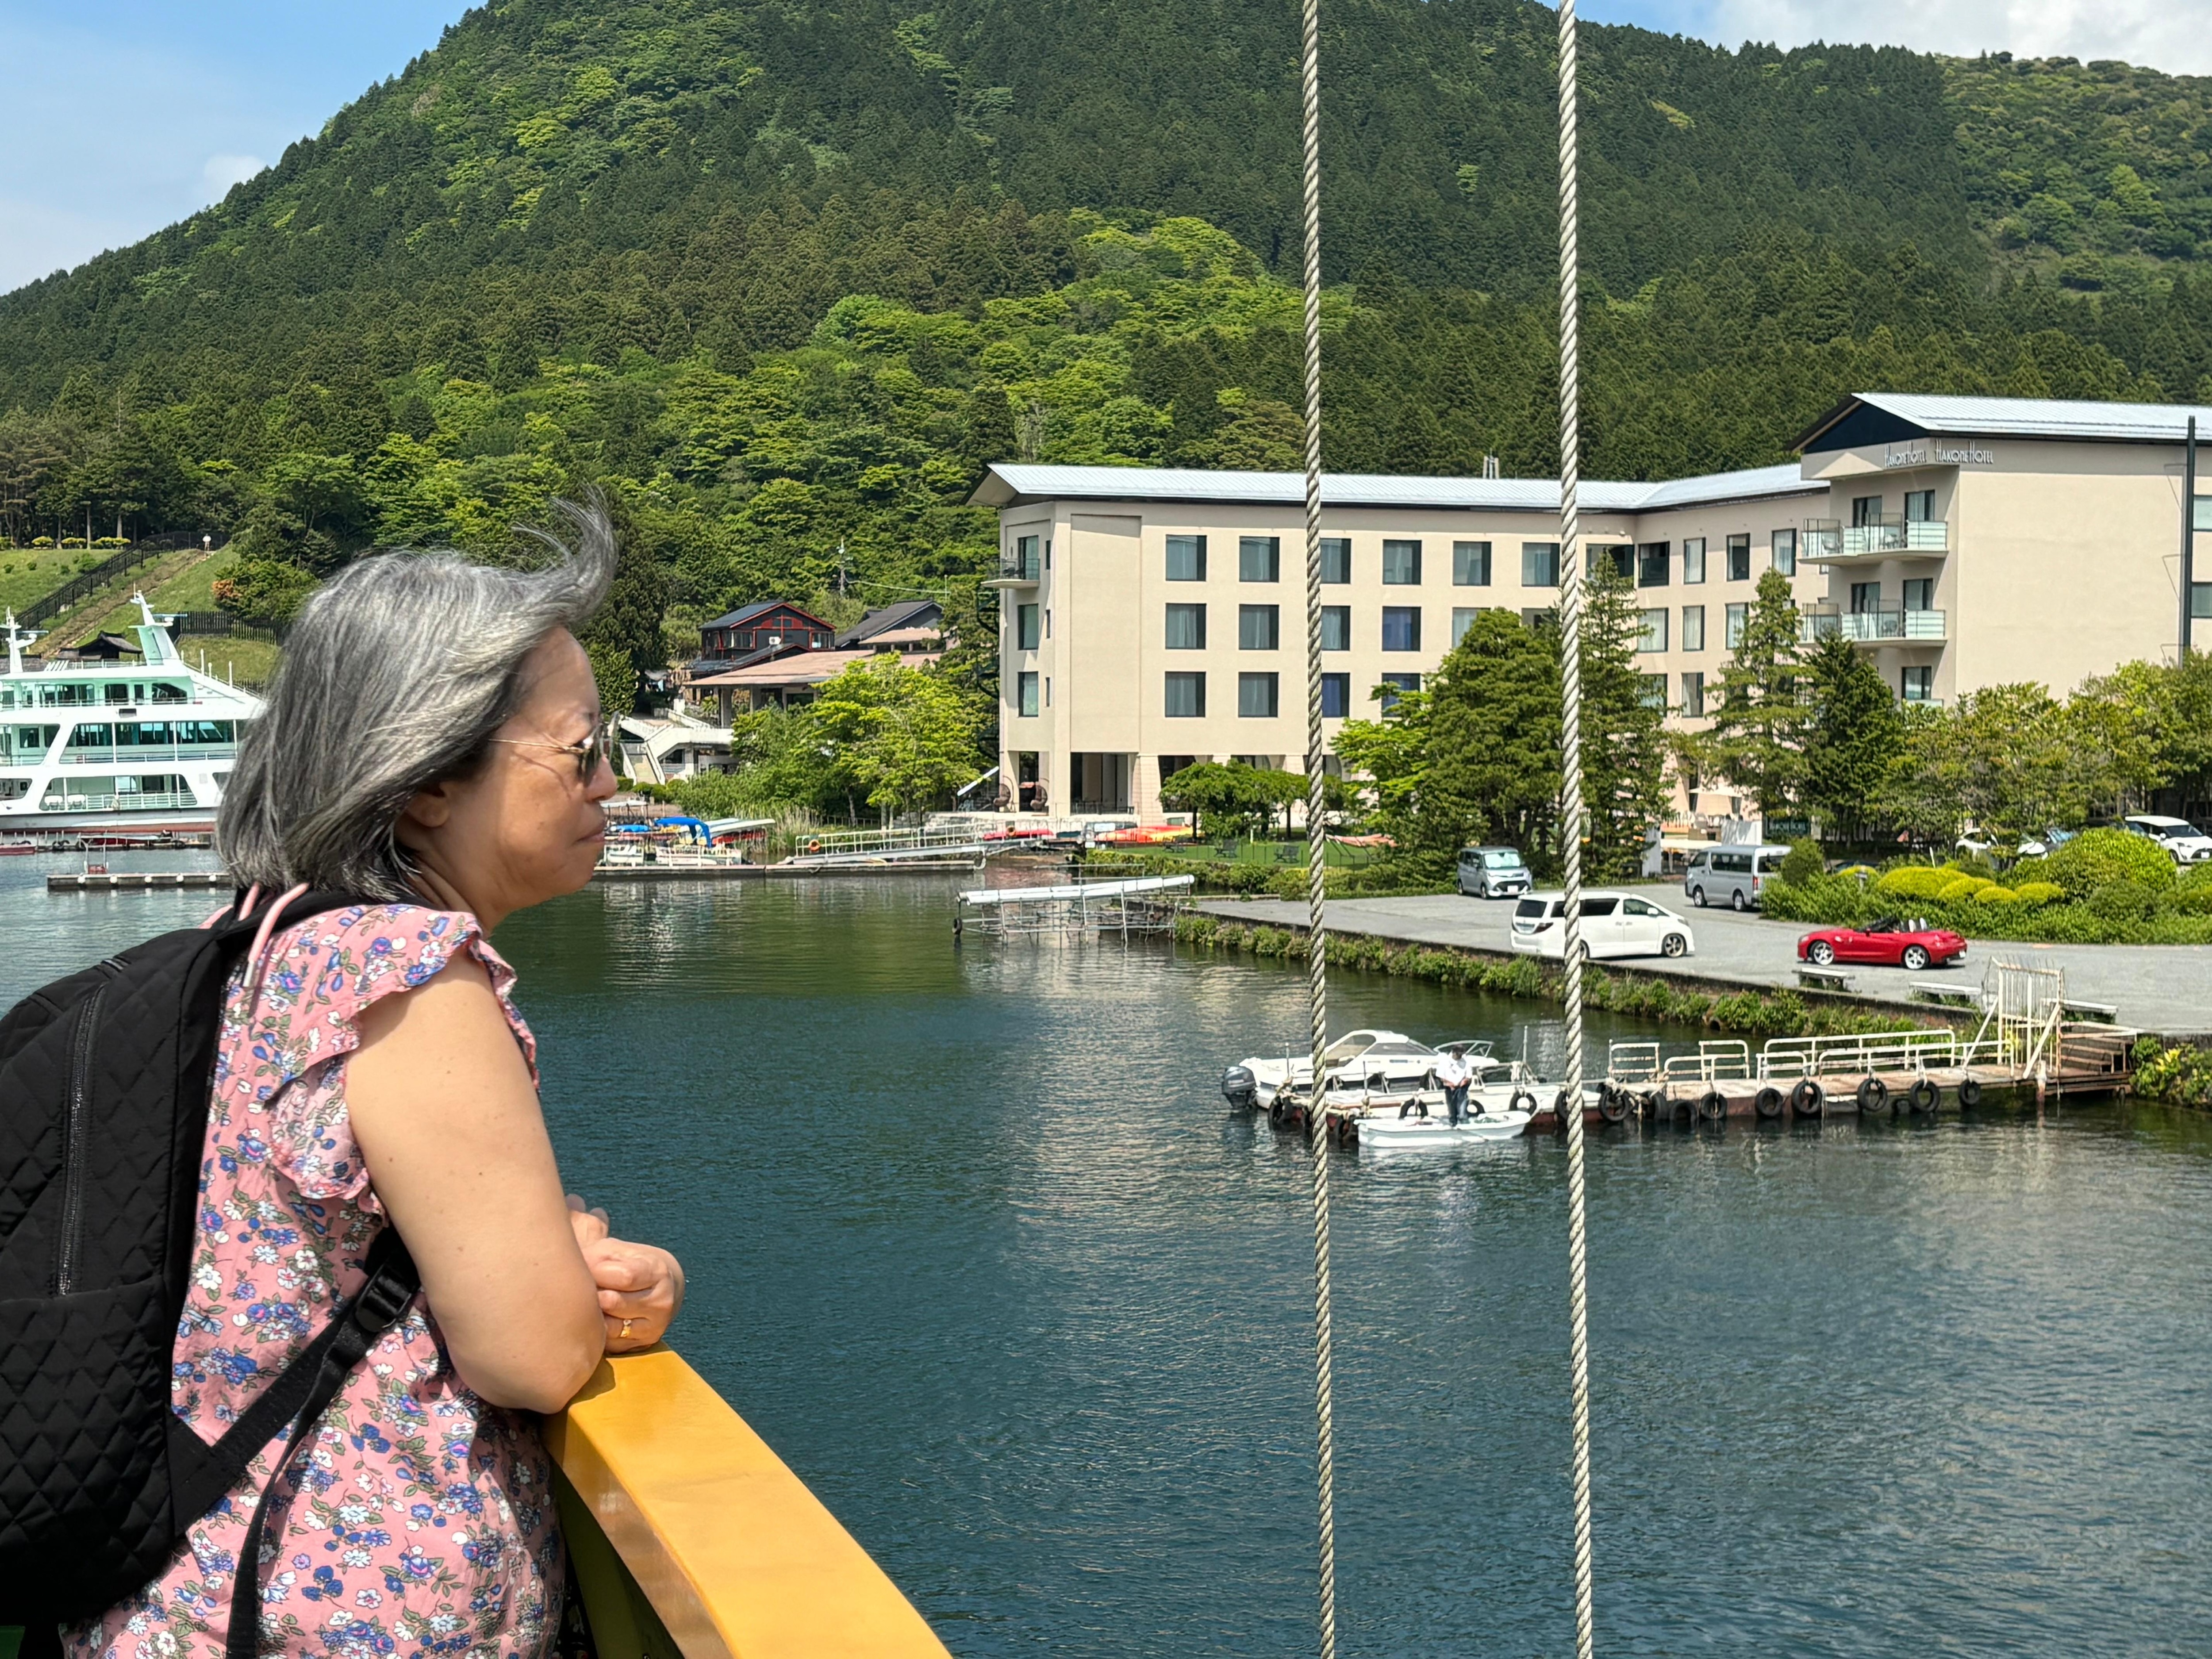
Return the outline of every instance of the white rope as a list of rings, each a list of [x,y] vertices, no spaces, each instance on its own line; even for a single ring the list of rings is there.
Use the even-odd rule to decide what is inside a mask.
[[[1304,335],[1307,625],[1307,852],[1311,1080],[1307,1115],[1313,1184],[1317,1468],[1319,1631],[1321,1659],[1334,1659],[1336,1647],[1330,1251],[1329,1157],[1324,1108],[1323,1052],[1328,1041],[1325,910],[1325,830],[1322,697],[1321,566],[1322,451],[1320,198],[1318,75],[1318,0],[1303,0],[1302,84],[1304,133]]]
[[[1566,1060],[1563,1103],[1567,1144],[1570,1350],[1577,1650],[1578,1659],[1591,1659],[1594,1650],[1583,1110],[1583,968],[1580,908],[1582,880],[1581,642],[1583,571],[1579,538],[1578,191],[1577,21],[1573,0],[1559,0],[1559,88],[1560,224],[1559,325],[1560,364],[1560,527],[1563,717],[1562,845],[1565,862],[1563,915]]]

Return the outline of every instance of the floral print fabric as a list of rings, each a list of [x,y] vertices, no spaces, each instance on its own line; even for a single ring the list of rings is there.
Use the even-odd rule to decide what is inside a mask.
[[[363,1008],[427,981],[465,949],[484,964],[535,1078],[535,1043],[509,997],[514,975],[469,915],[392,904],[329,912],[276,935],[255,989],[242,969],[228,990],[207,1131],[191,1280],[174,1348],[173,1409],[210,1444],[365,1280],[364,1257],[385,1221],[349,1129],[343,1079]],[[260,1653],[374,1659],[454,1654],[477,1659],[538,1659],[554,1633],[563,1566],[547,1459],[532,1416],[484,1404],[454,1374],[421,1296],[357,1367],[279,1485],[264,1527]],[[165,1572],[137,1595],[64,1638],[70,1659],[222,1659],[245,1532],[282,1443],[276,1443],[189,1537]]]

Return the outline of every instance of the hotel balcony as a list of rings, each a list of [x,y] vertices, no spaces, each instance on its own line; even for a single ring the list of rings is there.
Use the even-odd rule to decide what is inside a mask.
[[[1910,520],[1886,515],[1875,520],[1846,526],[1835,520],[1813,520],[1806,523],[1801,559],[1817,563],[1862,562],[1902,556],[1942,556],[1948,553],[1948,521],[1939,520]]]
[[[1947,612],[1936,609],[1881,609],[1865,611],[1840,611],[1830,607],[1808,606],[1801,615],[1801,641],[1807,643],[1838,635],[1858,644],[1941,644],[1948,640]]]
[[[1041,562],[1038,551],[1033,542],[1028,548],[1001,549],[998,578],[986,583],[985,586],[1000,589],[1037,585],[1041,580]]]

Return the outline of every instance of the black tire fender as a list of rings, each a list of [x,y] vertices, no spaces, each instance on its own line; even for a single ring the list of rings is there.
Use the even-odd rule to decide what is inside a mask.
[[[1601,1119],[1607,1123],[1619,1123],[1626,1118],[1629,1103],[1629,1097],[1626,1091],[1610,1084],[1601,1086],[1599,1109]]]
[[[1524,1111],[1533,1115],[1538,1110],[1538,1104],[1535,1096],[1525,1090],[1516,1090],[1510,1099],[1508,1109],[1513,1111]]]
[[[1971,1109],[1979,1104],[1983,1096],[1983,1089],[1979,1080],[1968,1076],[1961,1080],[1956,1091],[1958,1102],[1961,1108]]]
[[[1800,1115],[1822,1116],[1825,1110],[1825,1094],[1820,1085],[1812,1078],[1801,1079],[1791,1092],[1789,1102],[1794,1112]]]
[[[1783,1114],[1786,1098],[1779,1089],[1770,1085],[1760,1088],[1754,1098],[1754,1110],[1758,1117],[1769,1120],[1779,1118]]]
[[[1876,1115],[1890,1105],[1890,1094],[1886,1082],[1879,1077],[1868,1075],[1857,1086],[1855,1097],[1856,1109],[1863,1115]]]
[[[1728,1114],[1728,1098],[1723,1092],[1716,1088],[1707,1090],[1699,1098],[1698,1103],[1698,1115],[1702,1121],[1717,1122],[1723,1121]]]
[[[1939,1088],[1932,1079],[1923,1075],[1915,1079],[1906,1093],[1905,1103],[1911,1111],[1917,1115],[1933,1113],[1936,1109],[1940,1095]]]

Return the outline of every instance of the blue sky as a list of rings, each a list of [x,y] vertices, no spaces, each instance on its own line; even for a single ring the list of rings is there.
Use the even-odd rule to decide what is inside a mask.
[[[6,64],[5,143],[0,144],[0,292],[137,239],[205,205],[322,125],[342,105],[431,46],[465,8],[456,0],[0,0],[0,64]],[[1838,7],[1832,0],[1583,0],[1584,15],[1736,45],[1751,39],[1791,45],[1839,33],[1959,54],[1984,50],[2124,58],[2184,73],[2212,74],[2212,0],[1947,0],[1940,6]]]

